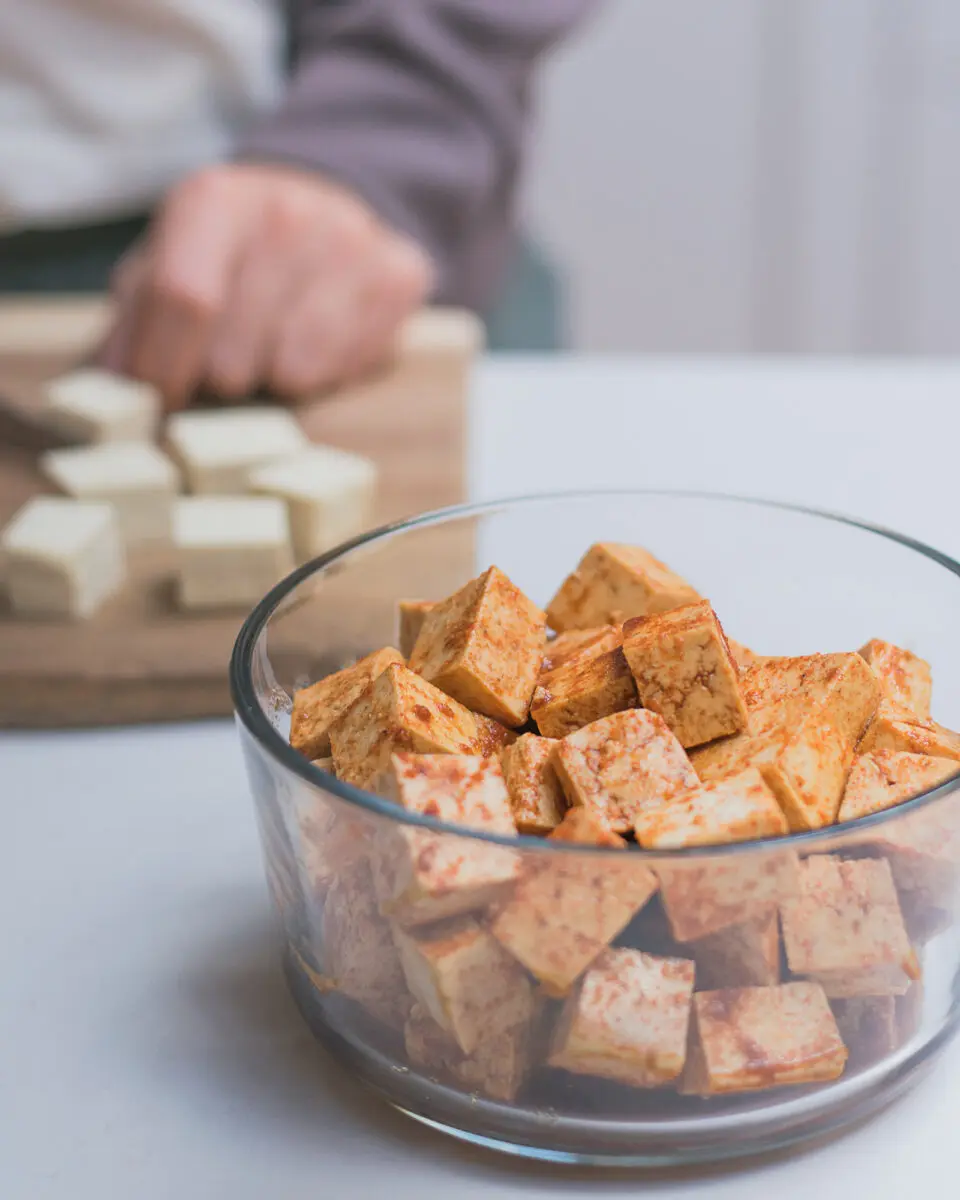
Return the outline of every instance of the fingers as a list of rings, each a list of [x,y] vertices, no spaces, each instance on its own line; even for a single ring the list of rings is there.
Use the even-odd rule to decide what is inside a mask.
[[[230,292],[235,267],[249,232],[248,207],[233,191],[224,188],[216,171],[195,176],[171,193],[150,234],[146,252],[146,266],[132,308],[124,349],[124,369],[135,377],[149,381],[161,391],[169,408],[181,407],[202,380],[210,340]]]
[[[379,240],[363,259],[335,278],[316,277],[303,289],[285,317],[268,367],[265,383],[283,396],[298,397],[350,379],[377,364],[389,354],[399,325],[422,303],[431,285],[431,271],[425,256],[412,244],[391,234]]]
[[[200,385],[235,400],[262,384],[287,396],[298,397],[361,373],[389,353],[399,324],[426,298],[433,280],[425,254],[411,242],[383,226],[359,199],[324,180],[280,169],[246,165],[214,168],[187,179],[170,194],[144,245],[121,262],[112,284],[119,314],[100,356],[106,365],[152,383],[161,391],[169,408],[181,407]]]

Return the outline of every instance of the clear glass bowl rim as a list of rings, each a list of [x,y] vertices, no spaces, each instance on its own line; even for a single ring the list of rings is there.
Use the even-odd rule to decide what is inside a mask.
[[[359,548],[383,542],[412,531],[462,519],[498,514],[510,509],[564,502],[609,499],[635,500],[643,498],[686,499],[751,506],[789,512],[843,525],[889,540],[934,561],[960,579],[960,562],[908,535],[856,518],[819,508],[746,495],[686,489],[599,489],[534,494],[445,507],[378,527],[348,541],[295,569],[276,585],[247,616],[236,638],[229,666],[230,689],[236,716],[260,748],[273,760],[311,786],[331,794],[345,802],[396,823],[536,853],[601,854],[621,855],[622,849],[554,841],[530,835],[498,835],[408,811],[387,800],[343,782],[316,767],[281,737],[259,704],[253,680],[253,655],[270,619],[282,602],[303,582]],[[960,787],[960,772],[942,784],[886,810],[820,829],[742,842],[651,851],[630,845],[629,852],[660,861],[715,858],[812,846],[883,825],[955,793]]]

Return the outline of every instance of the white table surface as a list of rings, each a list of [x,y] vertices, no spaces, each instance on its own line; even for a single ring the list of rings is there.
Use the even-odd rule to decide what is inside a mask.
[[[544,1168],[466,1148],[418,1126],[367,1096],[314,1047],[284,991],[246,786],[232,726],[220,723],[106,732],[0,736],[0,950],[0,1197],[7,1200],[131,1198],[135,1200],[342,1197],[593,1197],[645,1192],[668,1198],[827,1200],[857,1194],[881,1200],[915,1193],[931,1200],[957,1196],[960,1044],[917,1091],[878,1120],[824,1147],[742,1168],[647,1175]],[[585,486],[690,486],[762,494],[830,506],[901,528],[960,556],[955,481],[960,440],[960,364],[752,361],[644,360],[502,361],[482,368],[472,407],[471,488],[476,497]]]

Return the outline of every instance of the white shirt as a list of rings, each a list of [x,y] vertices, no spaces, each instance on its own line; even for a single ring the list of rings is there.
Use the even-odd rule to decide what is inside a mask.
[[[225,157],[235,131],[276,102],[282,82],[283,27],[280,0],[0,0],[0,232],[92,222],[143,212],[173,181],[199,166]]]

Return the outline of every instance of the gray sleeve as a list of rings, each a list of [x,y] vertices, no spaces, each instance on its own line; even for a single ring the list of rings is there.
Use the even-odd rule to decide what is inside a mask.
[[[510,242],[514,201],[529,120],[532,73],[538,57],[599,0],[295,0],[291,15],[292,75],[281,107],[244,134],[238,148],[239,157],[287,163],[321,171],[357,191],[389,224],[415,238],[433,256],[439,272],[438,299],[481,307],[488,302]]]

